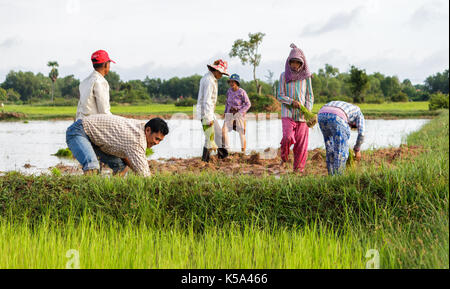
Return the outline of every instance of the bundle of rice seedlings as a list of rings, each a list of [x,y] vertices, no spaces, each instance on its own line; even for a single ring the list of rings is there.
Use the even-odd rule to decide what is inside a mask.
[[[353,149],[350,148],[349,151],[349,155],[347,160],[346,165],[349,167],[353,166],[356,162],[355,158],[355,154],[353,150]]]
[[[318,122],[317,115],[309,111],[305,106],[301,105],[300,104],[300,109],[304,116],[308,127],[310,128],[314,127],[317,123]]]

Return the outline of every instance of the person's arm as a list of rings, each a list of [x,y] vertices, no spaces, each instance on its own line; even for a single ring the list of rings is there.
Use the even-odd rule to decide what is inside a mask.
[[[239,110],[239,111],[241,114],[242,115],[246,114],[250,107],[251,107],[251,103],[247,94],[245,90],[242,90],[243,94],[242,92],[243,103]]]
[[[147,177],[151,176],[151,172],[150,171],[148,162],[147,157],[145,153],[145,149],[138,149],[127,152],[127,156],[126,161],[125,161],[129,166],[136,174],[141,175],[145,177]],[[128,160],[129,163],[127,163]]]
[[[212,101],[212,95],[214,92],[214,84],[215,83],[209,82],[205,85],[203,93],[204,100],[203,98],[203,106],[202,106],[204,110],[203,112],[204,118],[204,124],[211,124],[214,120],[214,107],[215,107]]]
[[[109,86],[107,82],[102,82],[96,81],[93,88],[94,94],[96,101],[97,110],[98,114],[111,114],[110,109],[110,103]]]
[[[291,105],[294,101],[294,99],[288,96],[285,89],[286,85],[284,74],[281,74],[279,82],[279,85],[277,94],[277,98],[280,102],[285,104],[287,105]]]
[[[359,113],[359,114],[356,120],[356,125],[358,129],[358,135],[356,143],[354,147],[354,151],[357,152],[359,152],[362,144],[364,142],[365,128],[365,121],[364,116],[360,110]]]
[[[224,113],[228,113],[230,108],[229,107],[228,101],[229,95],[228,90],[227,93],[227,97],[225,105],[225,109]]]
[[[307,80],[306,78],[306,83],[307,87],[306,88],[305,103],[305,107],[310,111],[312,111],[313,106],[314,102],[314,96],[312,86],[312,79],[310,76]]]

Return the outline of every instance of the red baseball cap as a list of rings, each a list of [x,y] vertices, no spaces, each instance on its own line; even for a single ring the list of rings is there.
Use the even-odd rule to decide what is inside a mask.
[[[115,63],[114,61],[110,59],[108,54],[106,51],[102,50],[98,50],[93,53],[91,57],[91,60],[93,64],[97,64],[104,63],[110,61],[114,63]]]

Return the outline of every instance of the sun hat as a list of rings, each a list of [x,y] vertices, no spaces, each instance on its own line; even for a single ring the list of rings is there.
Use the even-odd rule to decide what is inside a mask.
[[[110,59],[108,53],[104,50],[98,50],[93,53],[91,57],[91,60],[93,64],[99,64],[104,63],[110,61],[114,63],[116,63],[116,62]]]
[[[237,83],[239,87],[240,85],[240,76],[237,74],[232,74],[228,80],[227,82],[232,81],[238,82]]]
[[[209,63],[207,66],[212,68],[220,72],[221,73],[226,75],[229,76],[229,74],[227,70],[228,66],[227,62],[222,60],[223,59],[218,59],[220,60],[216,60],[213,64],[209,65]]]

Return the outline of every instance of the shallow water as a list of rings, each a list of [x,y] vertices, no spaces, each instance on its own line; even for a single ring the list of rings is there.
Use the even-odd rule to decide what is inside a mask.
[[[29,123],[17,122],[0,122],[0,171],[8,171],[15,170],[27,173],[43,172],[61,162],[65,164],[78,164],[73,160],[60,158],[52,156],[58,149],[67,147],[65,140],[65,131],[72,121],[30,121]],[[173,157],[180,158],[187,158],[201,156],[204,139],[201,125],[198,120],[168,120],[170,133],[161,143],[153,148],[154,152],[150,159],[169,158]],[[400,120],[366,120],[366,135],[362,150],[385,147],[396,147],[405,142],[406,136],[410,133],[418,130],[430,120],[418,119],[404,119]],[[254,151],[262,151],[267,148],[278,148],[282,135],[280,119],[271,120],[247,120],[247,153]],[[308,149],[324,148],[323,137],[317,124],[310,132]],[[230,132],[230,142],[233,151],[240,151],[240,141],[237,132]],[[351,146],[356,142],[357,131],[352,131],[350,142]],[[30,164],[31,168],[24,168],[24,164]],[[219,121],[221,125],[224,121]]]

